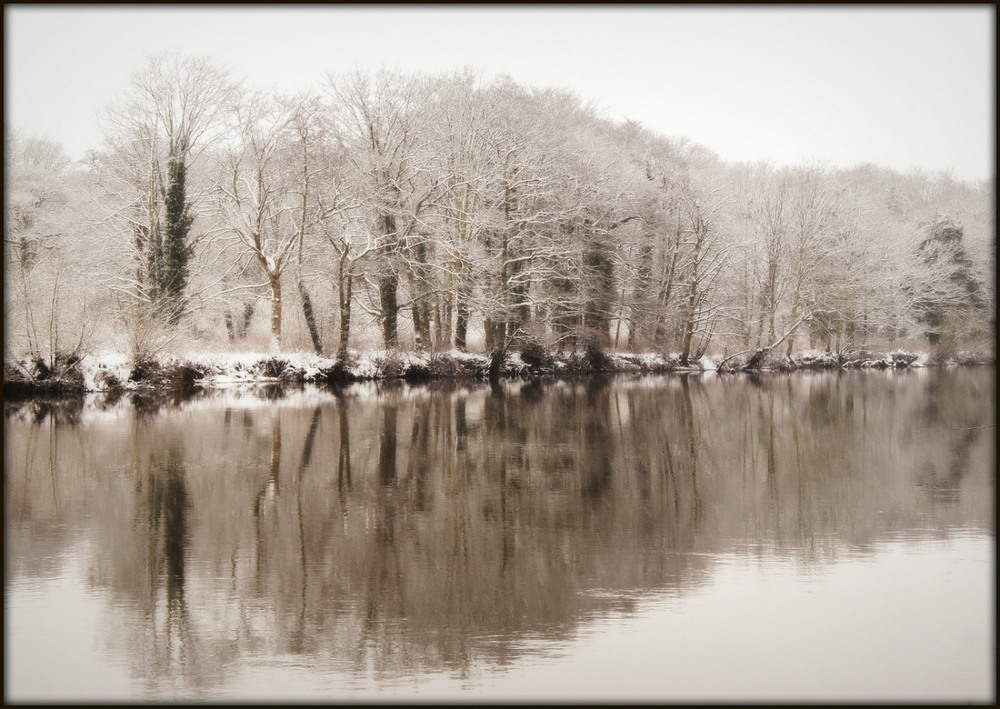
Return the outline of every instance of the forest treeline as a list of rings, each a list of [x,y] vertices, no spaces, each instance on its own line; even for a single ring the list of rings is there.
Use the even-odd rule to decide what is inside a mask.
[[[207,60],[174,55],[152,58],[102,117],[104,142],[74,164],[54,142],[6,130],[5,356],[35,358],[53,365],[95,351],[125,352],[136,361],[180,348],[190,351],[310,350],[343,356],[351,349],[504,351],[526,347],[673,352],[686,364],[703,356],[812,348],[835,352],[887,344],[949,349],[992,342],[995,329],[995,197],[993,180],[976,183],[867,165],[845,169],[810,163],[792,167],[731,163],[684,139],[664,137],[632,121],[614,122],[567,91],[524,87],[507,78],[487,80],[470,71],[431,76],[386,71],[329,76],[315,91],[294,95],[258,91]]]

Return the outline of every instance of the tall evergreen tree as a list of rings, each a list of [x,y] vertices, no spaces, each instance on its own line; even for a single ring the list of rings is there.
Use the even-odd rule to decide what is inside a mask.
[[[138,267],[123,290],[134,305],[140,321],[150,318],[175,326],[185,314],[194,255],[191,232],[194,220],[193,203],[188,194],[187,172],[198,159],[200,150],[223,133],[223,114],[230,109],[234,86],[226,71],[215,68],[208,60],[170,54],[150,58],[146,67],[133,75],[129,90],[111,106],[105,117],[106,150],[95,155],[99,181],[108,189],[107,200],[117,220],[121,220],[132,234]]]
[[[917,321],[924,325],[926,334],[932,346],[938,343],[948,320],[960,320],[984,309],[985,303],[979,280],[974,271],[972,259],[968,255],[963,245],[964,228],[951,218],[939,216],[928,228],[928,236],[919,244],[918,253],[929,273],[923,291],[915,301]]]
[[[193,220],[186,198],[185,184],[186,168],[183,157],[174,155],[169,158],[167,166],[168,176],[164,197],[165,210],[159,270],[153,285],[154,292],[159,296],[170,322],[176,323],[186,308],[185,292],[189,275],[189,261],[193,254],[193,248],[188,239]]]

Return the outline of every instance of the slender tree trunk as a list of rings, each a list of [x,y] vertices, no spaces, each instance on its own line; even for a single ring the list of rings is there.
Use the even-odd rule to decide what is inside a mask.
[[[683,340],[681,358],[681,362],[685,365],[689,364],[693,333],[692,330],[691,322],[690,319],[687,325],[686,324]]]
[[[432,344],[431,335],[430,308],[426,295],[415,295],[411,309],[414,329],[415,347],[418,351],[426,351],[430,349]],[[426,241],[421,238],[412,249],[412,256],[415,263],[410,273],[410,286],[414,294],[428,291],[429,281],[428,249]]]
[[[352,277],[349,273],[345,278],[342,273],[339,284],[340,332],[338,351],[338,359],[343,359],[346,355],[348,347],[350,335],[352,291]]]
[[[456,307],[454,345],[457,350],[465,352],[467,348],[467,334],[469,314],[465,296],[464,289],[460,289],[457,295]]]
[[[298,288],[302,303],[303,312],[314,350],[318,355],[322,355],[322,344],[315,317],[310,295],[301,277],[298,281]]]
[[[307,139],[308,129],[303,126],[299,129],[302,140],[302,194],[298,238],[298,262],[297,285],[302,305],[304,318],[306,322],[314,350],[318,355],[322,355],[322,344],[314,314],[311,299],[302,277],[303,248],[308,222],[309,168],[309,153]]]
[[[429,350],[433,348],[432,326],[431,305],[427,300],[423,300],[418,306],[421,313],[421,322],[423,329],[421,335],[422,339],[425,344],[425,350]]]
[[[242,339],[246,336],[253,313],[253,305],[247,302],[238,321],[231,310],[227,308],[224,314],[224,323],[226,328],[229,341],[234,342],[238,339]]]
[[[767,315],[768,333],[768,341],[772,341],[775,337],[776,329],[777,289],[777,264],[772,261],[769,265],[768,272],[767,291],[766,289],[764,300]]]
[[[253,302],[247,302],[244,307],[242,323],[238,329],[238,335],[241,339],[246,337],[250,326],[255,309]]]
[[[425,333],[427,327],[422,310],[421,303],[415,301],[411,306],[411,314],[413,322],[414,334],[414,348],[418,351],[426,351],[428,348],[428,342]]]
[[[389,350],[398,348],[398,304],[397,300],[398,278],[394,273],[381,276],[379,283],[379,290],[384,346]]]
[[[269,274],[269,281],[271,296],[272,311],[271,322],[271,347],[274,352],[280,352],[281,346],[281,319],[282,313],[281,292],[280,277]]]
[[[435,333],[435,349],[439,351],[446,348],[451,334],[451,305],[450,296],[442,303],[440,298],[436,299],[434,309]]]
[[[684,330],[682,345],[681,362],[686,365],[690,364],[691,352],[694,332],[696,324],[696,313],[698,302],[696,290],[696,281],[692,281],[691,287],[688,296],[686,320]]]
[[[788,338],[786,346],[786,357],[790,358],[792,354],[795,336],[794,338],[794,331]],[[796,297],[796,301],[793,305],[791,313],[791,318],[794,322],[798,317],[799,305]]]
[[[657,346],[665,346],[668,337],[667,326],[665,315],[671,302],[674,285],[674,281],[679,253],[680,228],[678,224],[678,232],[675,237],[664,282],[661,284],[657,300],[658,307],[657,320],[654,332],[654,341]]]
[[[486,347],[487,351],[501,348],[506,337],[506,322],[502,321],[498,322],[492,319],[488,319],[484,322],[484,326],[486,337]]]
[[[501,240],[500,253],[499,295],[502,314],[498,322],[493,322],[491,337],[487,339],[487,351],[501,348],[506,335],[507,324],[511,314],[511,304],[512,298],[510,281],[511,277],[509,231],[511,222],[512,196],[511,190],[508,186],[505,190],[504,206],[504,223],[499,235]]]
[[[696,237],[692,265],[692,271],[686,307],[686,317],[681,358],[682,363],[686,365],[690,363],[690,359],[693,336],[696,323],[699,302],[698,293],[700,277],[699,271],[702,242],[704,231],[704,227],[700,217],[696,217],[695,225]]]
[[[652,245],[644,244],[639,250],[638,258],[639,262],[637,274],[637,282],[632,293],[631,303],[627,305],[628,318],[627,323],[628,328],[627,345],[628,350],[634,352],[636,344],[636,336],[646,317],[648,298],[647,294],[650,289],[652,280],[653,249]],[[625,306],[623,294],[623,308]]]
[[[380,253],[385,262],[387,270],[379,276],[379,293],[384,347],[389,350],[397,350],[399,345],[398,334],[398,317],[399,313],[398,298],[399,279],[397,274],[391,270],[391,261],[394,250],[399,247],[392,242],[398,241],[398,233],[396,220],[393,214],[382,212],[378,219],[380,232],[379,236],[381,243]]]

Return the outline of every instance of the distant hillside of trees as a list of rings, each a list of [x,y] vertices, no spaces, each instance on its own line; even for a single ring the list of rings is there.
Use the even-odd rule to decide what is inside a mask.
[[[81,164],[71,164],[58,144],[8,131],[6,135],[5,356],[55,360],[101,350],[126,352],[136,360],[172,350],[312,350],[332,355],[354,349],[489,351],[517,347],[675,352],[684,361],[763,348],[780,352],[809,348],[837,351],[897,344],[944,350],[993,342],[995,330],[995,182],[965,183],[945,175],[903,174],[873,164],[838,170],[818,163],[789,167],[731,163],[684,139],[667,139],[634,122],[612,122],[569,92],[528,88],[506,78],[487,81],[468,71],[432,76],[387,72],[332,75],[313,92],[290,96],[256,92],[203,58],[153,57],[102,119],[106,140]]]

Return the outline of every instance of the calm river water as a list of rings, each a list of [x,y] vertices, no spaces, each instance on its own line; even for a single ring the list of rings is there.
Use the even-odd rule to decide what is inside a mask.
[[[836,700],[993,701],[995,695],[995,370],[960,369],[716,377],[709,375],[502,384],[356,385],[340,391],[213,390],[181,403],[94,400],[69,408],[5,404],[5,692],[7,701],[699,701]]]

